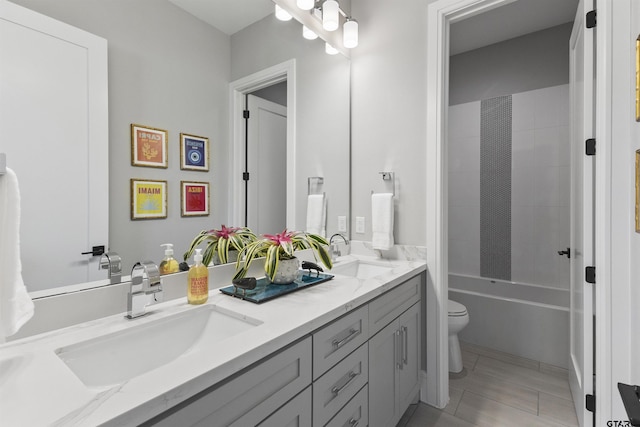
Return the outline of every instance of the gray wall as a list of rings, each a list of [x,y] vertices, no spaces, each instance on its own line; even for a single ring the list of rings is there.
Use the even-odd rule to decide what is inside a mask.
[[[228,90],[230,59],[229,37],[164,0],[15,0],[16,3],[97,35],[108,40],[109,81],[110,247],[123,256],[125,272],[142,257],[159,262],[163,256],[162,243],[174,243],[176,256],[180,257],[197,231],[214,227],[225,221],[227,214],[227,178]],[[131,166],[130,123],[141,124],[168,130],[168,170]],[[168,219],[130,221],[130,178],[168,180]],[[179,136],[181,132],[210,137],[210,171],[206,173],[179,170]],[[211,215],[207,217],[180,218],[180,180],[211,181]]]
[[[294,223],[296,230],[304,229],[306,221],[307,181],[308,176],[324,176],[323,189],[327,197],[327,236],[337,232],[337,216],[349,216],[349,113],[350,61],[342,55],[329,56],[324,51],[324,43],[319,39],[311,41],[302,38],[301,25],[293,20],[288,22],[279,21],[271,15],[231,36],[231,80],[233,81],[294,58],[296,62],[296,110],[296,212]]]
[[[352,0],[352,12],[359,22],[360,44],[352,53],[352,238],[359,240],[371,241],[371,191],[381,192],[390,190],[378,172],[390,171],[395,173],[396,186],[395,217],[395,243],[406,245],[424,245],[426,233],[426,174],[425,170],[426,152],[426,44],[427,0],[405,0],[401,3],[384,0]],[[365,234],[355,234],[355,216],[365,217]]]
[[[572,22],[561,25],[471,51],[452,56],[450,60],[450,74],[449,101],[451,105],[480,100],[569,83],[569,40],[572,27]],[[454,25],[451,31],[455,31]]]
[[[277,84],[269,86],[254,92],[252,94],[263,99],[276,103],[283,106],[287,106],[287,86],[286,82],[282,82]]]

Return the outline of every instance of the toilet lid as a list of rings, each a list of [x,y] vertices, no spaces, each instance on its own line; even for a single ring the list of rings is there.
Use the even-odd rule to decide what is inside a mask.
[[[449,300],[448,301],[448,315],[451,316],[459,316],[467,314],[467,311],[465,306],[455,301]]]

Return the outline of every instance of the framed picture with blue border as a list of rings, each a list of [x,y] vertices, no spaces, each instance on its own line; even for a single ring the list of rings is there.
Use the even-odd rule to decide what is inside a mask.
[[[182,133],[180,133],[180,147],[181,169],[184,170],[192,170],[205,172],[209,171],[209,138]]]

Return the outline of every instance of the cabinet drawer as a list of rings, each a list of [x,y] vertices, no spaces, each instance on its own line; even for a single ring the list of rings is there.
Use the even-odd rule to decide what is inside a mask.
[[[368,426],[368,385],[365,385],[338,413],[325,427],[364,427]]]
[[[257,426],[260,427],[311,427],[312,423],[311,409],[312,401],[312,396],[311,385],[297,396]]]
[[[154,425],[169,426],[243,426],[256,425],[301,391],[311,383],[311,336],[278,353],[225,383],[205,391],[181,405],[177,411],[173,410]]]
[[[379,331],[405,311],[420,299],[421,283],[421,275],[412,278],[374,300],[369,305],[369,332],[372,337]]]
[[[364,344],[340,362],[316,381],[313,384],[313,414],[314,426],[323,426],[368,382],[368,345]]]
[[[369,336],[368,329],[369,323],[367,318],[368,314],[367,306],[363,306],[332,323],[324,327],[313,334],[313,376],[314,380],[319,377],[348,354],[368,340]]]

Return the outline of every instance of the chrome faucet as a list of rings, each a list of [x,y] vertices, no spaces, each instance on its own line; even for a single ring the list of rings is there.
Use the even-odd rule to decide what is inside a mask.
[[[108,270],[108,277],[110,280],[110,284],[115,284],[120,283],[121,279],[122,272],[122,268],[121,257],[115,252],[110,251],[103,254],[102,255],[99,262],[98,269],[104,269]]]
[[[337,233],[333,235],[332,235],[329,241],[330,246],[329,247],[329,251],[331,258],[332,261],[336,261],[337,257],[341,256],[342,255],[340,250],[338,244],[333,242],[333,241],[335,237],[339,237],[343,240],[346,245],[349,245],[349,241],[344,235]]]
[[[162,285],[158,268],[152,261],[137,262],[133,267],[131,273],[131,287],[128,296],[128,312],[126,317],[130,319],[136,318],[146,314],[145,307],[163,301]]]

